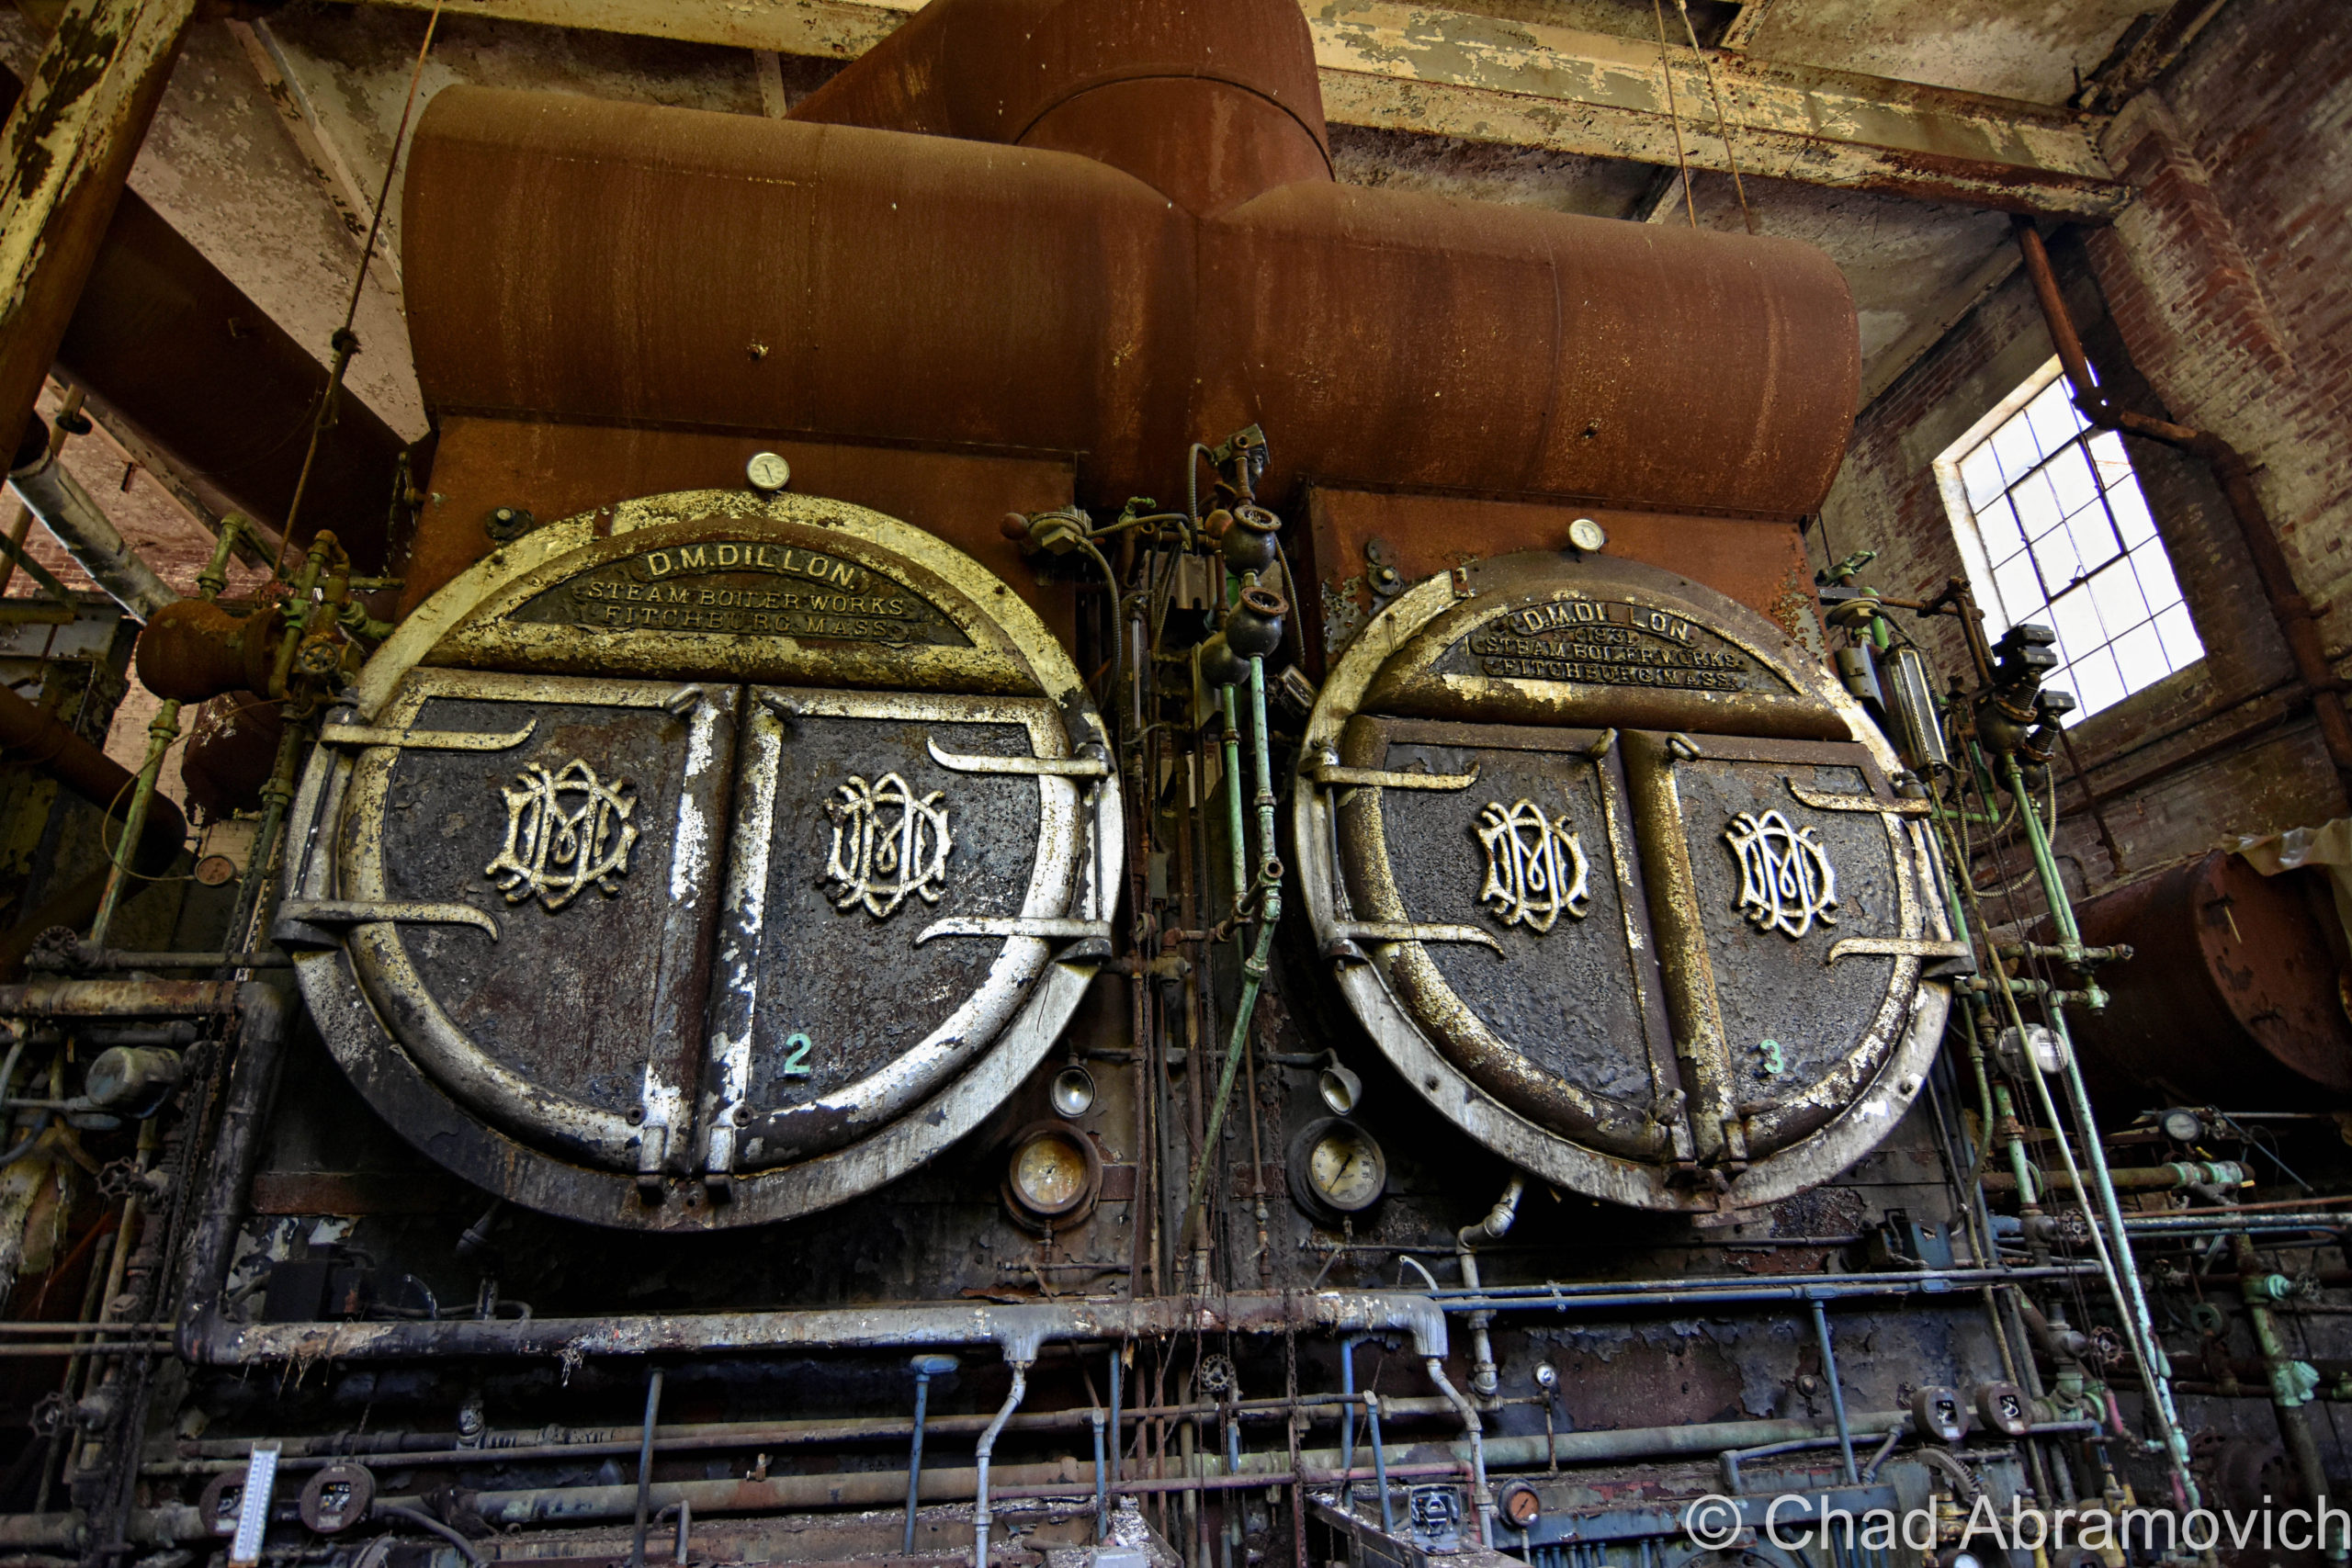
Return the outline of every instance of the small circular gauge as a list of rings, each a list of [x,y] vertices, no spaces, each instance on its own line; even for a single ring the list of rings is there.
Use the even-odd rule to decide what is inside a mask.
[[[1542,1515],[1542,1499],[1533,1487],[1523,1482],[1513,1482],[1505,1487],[1498,1499],[1498,1511],[1506,1522],[1517,1529],[1525,1530],[1533,1525]]]
[[[1385,1191],[1386,1178],[1385,1156],[1370,1134],[1352,1122],[1333,1118],[1311,1123],[1295,1138],[1289,1151],[1288,1174],[1294,1198],[1310,1215],[1329,1221],[1363,1213],[1374,1206]]]
[[[790,480],[790,468],[786,459],[774,452],[763,451],[754,455],[747,463],[746,477],[751,487],[763,493],[773,494],[786,489]]]
[[[1579,517],[1573,520],[1568,527],[1571,545],[1579,551],[1587,553],[1598,552],[1605,548],[1608,539],[1606,532],[1597,521],[1589,517]]]
[[[1024,1129],[1013,1141],[1004,1180],[1004,1196],[1016,1217],[1034,1226],[1060,1230],[1077,1223],[1090,1212],[1101,1181],[1101,1159],[1086,1134],[1060,1122],[1040,1122]]]

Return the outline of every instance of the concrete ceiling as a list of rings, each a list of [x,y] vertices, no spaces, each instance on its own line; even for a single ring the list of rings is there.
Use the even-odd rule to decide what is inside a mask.
[[[132,176],[133,186],[220,269],[324,360],[329,334],[341,320],[425,19],[407,0],[355,6],[296,2],[254,23],[199,22]],[[1781,68],[1854,73],[2007,99],[2061,127],[2072,121],[2026,105],[2062,106],[2155,0],[1689,0],[1690,23],[1704,44]],[[1746,193],[1758,228],[1818,244],[1844,268],[1860,311],[1867,399],[1937,340],[2006,271],[2007,218],[1985,208],[1750,175]],[[426,96],[454,82],[548,89],[740,114],[775,113],[839,68],[832,61],[708,43],[447,14],[422,79]],[[1339,178],[1640,221],[1687,221],[1679,182],[1656,162],[1512,143],[1478,131],[1455,136],[1339,122],[1332,133]],[[1686,62],[1692,58],[1675,0],[1471,0],[1444,13],[1411,11],[1408,20],[1493,50],[1517,37],[1549,49],[1580,38],[1644,40],[1655,51],[1661,19]],[[398,181],[360,306],[354,389],[404,436],[425,428],[400,315]],[[1697,223],[1731,231],[1744,222],[1728,177],[1702,168],[1691,175]],[[22,12],[0,11],[0,59],[26,73],[40,39]],[[1402,8],[1346,0],[1309,11],[1328,18]],[[1713,120],[1705,103],[1683,104],[1692,142]],[[567,0],[488,0],[558,12]],[[1735,148],[1750,111],[1735,98]]]

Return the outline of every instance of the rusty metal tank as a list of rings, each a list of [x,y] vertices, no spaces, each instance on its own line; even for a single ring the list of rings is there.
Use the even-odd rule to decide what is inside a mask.
[[[1301,481],[1507,497],[1561,498],[1789,525],[1819,504],[1849,437],[1860,362],[1851,298],[1838,267],[1811,245],[1336,184],[1330,179],[1311,38],[1295,7],[1237,0],[1170,8],[1104,0],[938,0],[785,120],[454,86],[420,118],[405,179],[402,241],[413,345],[424,399],[437,414],[790,437],[1069,460],[1082,503],[1116,510],[1131,496],[1182,493],[1173,454],[1256,423],[1279,435],[1259,490],[1278,503]],[[426,513],[408,574],[410,605],[485,551],[476,519]]]
[[[2135,956],[2099,971],[2112,998],[2103,1011],[2071,1010],[2068,1022],[2090,1085],[2103,1111],[2135,1111],[2160,1104],[2216,1104],[2241,1110],[2298,1110],[2352,1101],[2352,1019],[2347,1018],[2343,939],[2321,874],[2297,871],[2267,878],[2236,854],[2219,850],[2086,902],[2076,911],[2085,942],[2094,945],[2129,944]]]

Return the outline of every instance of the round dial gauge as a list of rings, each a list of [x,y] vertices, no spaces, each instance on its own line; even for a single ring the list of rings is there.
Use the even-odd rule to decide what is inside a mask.
[[[1323,1218],[1363,1213],[1376,1203],[1385,1191],[1386,1174],[1385,1156],[1371,1134],[1352,1122],[1334,1118],[1318,1122],[1305,1129],[1293,1143],[1288,1168],[1295,1198],[1310,1213]]]
[[[1083,1219],[1091,1207],[1101,1181],[1100,1157],[1087,1135],[1061,1122],[1037,1122],[1023,1130],[1013,1142],[1002,1186],[1016,1217],[1035,1228],[1059,1229]]]

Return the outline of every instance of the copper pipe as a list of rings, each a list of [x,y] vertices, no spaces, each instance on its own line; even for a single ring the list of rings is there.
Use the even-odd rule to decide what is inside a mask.
[[[2294,661],[2299,677],[2312,691],[2321,735],[2348,799],[2352,801],[2352,716],[2343,702],[2343,685],[2327,660],[2317,615],[2297,587],[2290,566],[2254,483],[2249,464],[2233,445],[2213,434],[2117,408],[2094,383],[2086,355],[2061,294],[2043,243],[2030,220],[2019,216],[2015,222],[2024,263],[2072,391],[2074,406],[2097,428],[2138,435],[2176,447],[2205,460],[2222,490],[2255,567],[2274,619]]]

